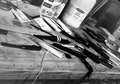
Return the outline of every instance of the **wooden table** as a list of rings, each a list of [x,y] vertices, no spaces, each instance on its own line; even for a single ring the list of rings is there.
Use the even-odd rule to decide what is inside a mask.
[[[20,49],[6,47],[0,46],[0,79],[14,79],[12,80],[19,79],[31,79],[33,80],[38,73],[41,68],[41,62],[42,58],[46,53],[47,51],[43,49],[39,51],[24,50]],[[43,64],[43,68],[42,72],[39,77],[39,79],[45,80],[60,79],[65,79],[70,80],[75,79],[73,80],[80,79],[87,71],[87,70],[84,65],[84,64],[80,63],[82,62],[74,56],[72,56],[72,59],[67,59],[69,58],[64,57],[61,59],[52,54],[48,52],[44,59]],[[110,69],[100,64],[101,65],[96,64],[92,61],[89,59],[87,59],[88,61],[92,66],[94,70],[94,71],[90,77],[90,79],[119,79],[120,77],[120,69],[116,66],[115,65],[113,69]],[[25,38],[24,35],[16,33],[10,32],[6,35],[8,36],[2,35],[0,35],[0,42],[5,42],[15,44],[34,44],[33,42]]]

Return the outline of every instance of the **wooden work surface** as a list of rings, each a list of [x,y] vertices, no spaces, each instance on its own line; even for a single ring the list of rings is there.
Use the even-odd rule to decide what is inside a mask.
[[[20,49],[5,47],[1,46],[0,49],[0,74],[1,72],[0,78],[4,78],[3,76],[8,79],[11,78],[4,75],[10,75],[12,79],[13,76],[13,79],[18,77],[19,79],[19,76],[22,76],[26,74],[26,76],[31,75],[31,76],[37,74],[41,67],[41,61],[43,56],[46,54],[45,58],[44,59],[43,64],[43,68],[42,75],[39,77],[42,79],[46,78],[47,79],[66,79],[70,78],[73,79],[77,79],[83,76],[87,71],[87,70],[84,65],[84,64],[81,63],[81,61],[79,61],[79,59],[73,56],[72,55],[72,59],[67,59],[69,58],[64,57],[61,59],[52,54],[48,52],[47,55],[46,53],[47,51],[43,49],[39,51],[24,50]],[[94,70],[90,78],[96,79],[96,78],[100,79],[107,78],[105,79],[109,78],[114,79],[118,78],[120,73],[119,74],[120,68],[119,70],[116,66],[112,69],[110,69],[102,65],[100,65],[96,64],[89,59],[87,59],[88,61],[92,66]],[[13,33],[14,32],[10,32],[6,35],[8,36],[1,35],[0,41],[14,44],[26,44],[30,45],[33,44],[32,42],[24,38],[25,37],[21,34]],[[20,77],[22,78],[26,77],[24,76],[25,77]]]
[[[85,75],[88,70],[85,68],[84,64],[81,63],[81,61],[79,61],[79,59],[74,56],[72,56],[72,59],[67,59],[69,58],[64,57],[61,59],[50,53],[43,49],[39,51],[35,51],[25,50],[13,48],[6,47],[0,46],[0,79],[24,79],[27,77],[31,79],[35,77],[38,73],[41,68],[41,62],[42,58],[46,53],[46,55],[43,62],[43,70],[39,78],[42,79],[79,79],[84,75]],[[90,78],[91,79],[119,79],[120,77],[120,69],[116,66],[115,65],[113,69],[110,69],[100,64],[101,65],[96,64],[92,61],[89,59],[87,59],[88,61],[92,66],[94,70]],[[29,45],[34,44],[33,42],[25,38],[24,35],[16,33],[10,32],[6,35],[8,36],[2,35],[0,35],[0,42],[5,42],[15,44],[25,44]]]

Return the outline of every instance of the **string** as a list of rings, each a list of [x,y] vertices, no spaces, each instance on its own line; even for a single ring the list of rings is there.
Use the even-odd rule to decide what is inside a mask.
[[[43,56],[41,62],[41,67],[37,75],[32,83],[33,84],[36,82],[43,70],[43,64],[45,56],[49,53],[48,52],[49,48]]]

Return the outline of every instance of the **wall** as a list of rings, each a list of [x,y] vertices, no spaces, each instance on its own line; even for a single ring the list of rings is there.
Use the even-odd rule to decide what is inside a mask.
[[[98,21],[97,26],[101,26],[105,28],[112,34],[113,34],[116,29],[116,25],[119,19],[120,15],[120,1],[116,0],[108,0],[108,2],[98,11],[92,16]]]

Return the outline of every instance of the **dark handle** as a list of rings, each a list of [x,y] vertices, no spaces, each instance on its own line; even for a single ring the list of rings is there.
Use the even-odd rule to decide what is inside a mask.
[[[100,56],[98,56],[89,51],[85,49],[84,48],[83,53],[96,63],[99,64],[100,64],[100,63],[109,68],[110,68],[114,67],[110,64],[109,64],[108,60],[105,59]]]
[[[63,39],[62,37],[52,36],[47,36],[37,35],[33,35],[36,37],[40,39],[48,40],[61,43],[64,44],[70,44],[71,42],[67,39]]]
[[[56,43],[51,44],[55,47],[60,49],[64,51],[73,55],[82,59],[86,58],[87,57],[80,52],[69,48],[68,48],[61,45],[57,43]]]
[[[7,43],[2,42],[1,45],[7,47],[16,48],[28,50],[37,50],[38,51],[42,49],[42,47],[41,46],[29,45],[18,45]]]

